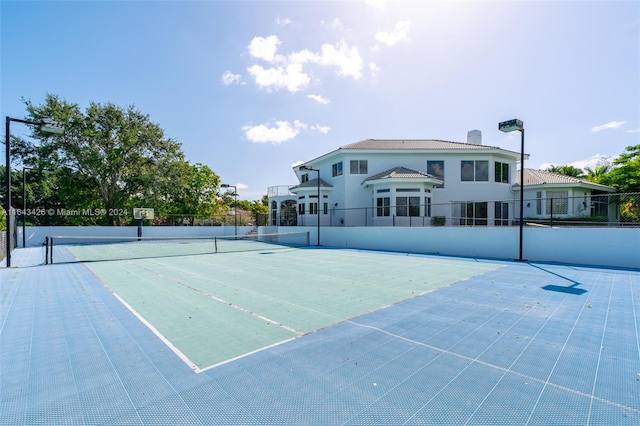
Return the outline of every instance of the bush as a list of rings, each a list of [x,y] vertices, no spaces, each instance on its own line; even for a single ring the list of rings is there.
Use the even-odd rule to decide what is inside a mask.
[[[446,217],[444,216],[434,216],[432,222],[433,222],[433,226],[445,226],[446,222]]]

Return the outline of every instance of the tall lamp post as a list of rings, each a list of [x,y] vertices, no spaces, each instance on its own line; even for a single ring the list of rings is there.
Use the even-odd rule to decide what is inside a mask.
[[[27,207],[26,198],[26,170],[31,170],[54,171],[50,169],[43,169],[28,167],[23,167],[22,180],[23,180],[22,185],[23,194],[22,195],[23,200],[22,221],[22,236],[23,248],[27,247],[26,246],[26,211]]]
[[[317,215],[317,246],[320,246],[320,204],[321,200],[320,193],[320,170],[308,166],[303,165],[298,169],[304,171],[313,171],[317,172],[317,207],[316,211]]]
[[[519,258],[516,260],[523,261],[527,261],[523,257],[523,225],[524,227],[523,218],[524,196],[524,143],[525,131],[522,120],[517,119],[514,119],[499,123],[499,130],[506,133],[514,131],[521,131],[521,145],[520,188],[520,198],[519,238]]]
[[[45,119],[38,121],[19,119],[6,116],[6,132],[5,130],[6,141],[5,145],[6,151],[6,189],[5,193],[6,197],[5,202],[5,206],[7,215],[6,222],[7,227],[6,250],[6,267],[11,267],[11,235],[12,231],[11,216],[11,159],[10,136],[10,122],[14,122],[37,126],[43,131],[53,133],[60,134],[64,132],[64,126],[61,124],[51,120],[45,120]]]
[[[234,213],[235,233],[236,238],[238,234],[237,229],[237,187],[234,185],[225,184],[221,184],[221,188],[233,188],[234,190]]]

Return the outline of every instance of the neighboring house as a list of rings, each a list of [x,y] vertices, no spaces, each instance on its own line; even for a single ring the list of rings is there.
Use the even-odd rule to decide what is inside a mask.
[[[442,219],[433,222],[434,217],[444,217],[447,225],[468,225],[495,226],[508,225],[519,216],[517,168],[521,153],[482,144],[480,131],[474,130],[468,133],[467,143],[432,140],[381,140],[369,139],[347,145],[293,168],[300,183],[294,186],[269,187],[270,225],[289,226],[317,226],[318,217],[322,226],[429,226],[442,223]],[[556,187],[543,186],[543,193],[566,190],[569,196],[593,189],[605,190],[603,186],[580,181]],[[530,204],[531,212],[535,212],[536,205]],[[532,199],[540,189],[535,186]],[[525,197],[530,194],[527,187]]]
[[[537,170],[525,168],[524,173],[524,218],[544,218],[555,217],[559,218],[597,216],[607,216],[611,219],[617,219],[617,209],[607,201],[609,197],[603,194],[615,192],[615,188],[591,182],[586,180],[542,170]],[[520,179],[520,173],[518,172],[514,190],[519,201]]]

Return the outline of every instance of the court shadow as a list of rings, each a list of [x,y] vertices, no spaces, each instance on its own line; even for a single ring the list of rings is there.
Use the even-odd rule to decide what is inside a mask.
[[[573,285],[565,287],[556,285],[547,285],[540,288],[548,291],[552,291],[564,293],[577,295],[581,295],[587,292],[587,290],[576,287],[579,283]]]
[[[533,264],[529,264],[532,266],[543,271],[570,282],[572,284],[568,286],[562,286],[550,284],[542,287],[541,288],[548,291],[552,291],[576,295],[581,295],[587,292],[587,290],[581,288],[577,288],[581,283],[556,273],[552,272],[548,270]]]

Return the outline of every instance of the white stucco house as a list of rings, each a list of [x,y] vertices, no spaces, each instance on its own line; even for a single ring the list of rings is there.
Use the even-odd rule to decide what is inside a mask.
[[[455,225],[494,226],[510,225],[513,219],[519,217],[519,174],[517,167],[521,153],[483,144],[480,130],[471,130],[466,143],[437,140],[368,139],[346,145],[293,168],[299,183],[291,186],[275,186],[268,189],[270,212],[269,224],[276,226],[316,226],[319,219],[322,226],[429,226],[447,224]],[[585,182],[553,180],[529,170],[525,176],[525,197],[534,198],[542,192],[541,198],[563,194],[573,196],[596,190],[608,191],[606,187]],[[529,201],[524,216],[540,211],[544,213],[547,207]],[[559,203],[552,208],[557,211]]]

